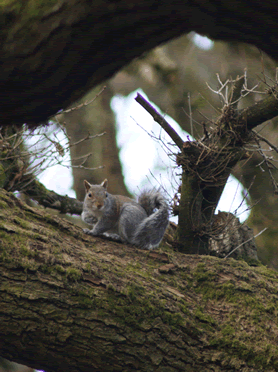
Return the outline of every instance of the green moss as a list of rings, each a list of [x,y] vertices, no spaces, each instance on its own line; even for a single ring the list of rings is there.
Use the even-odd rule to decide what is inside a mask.
[[[8,206],[6,202],[2,200],[0,200],[0,209],[4,209],[8,208]]]
[[[1,230],[1,223],[0,225],[0,232],[1,246],[1,250],[5,249],[8,255],[10,255],[10,248],[13,247],[18,247],[19,250],[22,247],[26,247],[28,243],[27,242],[27,237],[24,235],[17,234],[13,231],[9,231]],[[11,253],[11,257],[13,257],[12,251]]]
[[[270,314],[275,314],[277,309],[276,310],[276,305],[275,307],[274,302],[273,302],[269,304],[265,307],[265,311],[269,313]]]
[[[91,265],[88,261],[85,266],[86,271],[91,272]]]
[[[27,0],[23,2],[16,0],[0,0],[0,12],[5,11],[4,15],[9,12],[15,16],[21,15],[24,19],[36,17],[43,15],[55,5],[59,2],[56,0]]]
[[[195,279],[198,283],[203,282],[214,281],[216,277],[216,276],[215,272],[208,270],[207,269],[204,263],[199,263],[196,267],[195,271],[193,273],[193,279]]]
[[[173,329],[179,329],[180,325],[185,324],[183,315],[178,312],[171,312],[166,309],[164,301],[156,299],[151,293],[146,293],[145,288],[134,284],[129,287],[126,295],[117,293],[113,287],[109,286],[106,301],[107,299],[107,310],[113,313],[113,318],[122,324],[131,326],[134,330],[139,329],[144,329],[148,328],[148,324],[152,324],[157,321],[161,321],[165,324],[168,324]]]
[[[258,273],[265,275],[267,278],[271,278],[276,280],[278,284],[278,272],[263,265],[262,265],[256,269]]]
[[[25,221],[17,216],[16,215],[13,219],[14,222],[20,226],[25,229],[29,229],[33,226],[30,223]]]
[[[229,324],[228,325],[221,327],[221,332],[223,336],[233,336],[235,335],[235,331],[234,327]]]
[[[86,295],[82,296],[84,295],[79,294],[79,295],[73,298],[83,307],[91,308],[92,307],[92,303],[93,303],[91,299]]]
[[[80,280],[82,276],[82,272],[78,269],[70,267],[67,267],[65,271],[67,279],[74,281],[76,281]]]
[[[0,7],[9,7],[7,6],[11,7],[8,9],[13,9],[13,7],[17,8],[21,8],[22,7],[22,3],[20,6],[20,2],[19,2],[16,0],[0,0]]]
[[[215,339],[210,341],[210,346],[224,351],[232,356],[239,358],[246,361],[249,366],[258,368],[256,369],[265,371],[269,370],[270,365],[273,367],[278,366],[278,357],[277,350],[270,345],[264,346],[266,345],[260,344],[257,346],[252,343],[243,342],[227,333],[224,337],[219,336]]]
[[[181,303],[179,303],[179,306],[180,310],[183,314],[188,315],[190,314],[190,312],[187,307],[187,306]],[[184,301],[183,302],[184,304]]]
[[[20,249],[20,253],[24,256],[29,257],[31,254],[30,248],[29,250],[26,246],[22,246]]]
[[[5,184],[6,178],[6,173],[4,168],[2,164],[0,162],[0,188],[3,188]]]
[[[215,325],[216,323],[214,319],[209,315],[204,313],[205,312],[201,309],[197,309],[195,312],[196,319],[197,317],[201,322],[208,323],[212,325]]]
[[[163,322],[169,325],[174,329],[178,329],[180,325],[182,325],[185,323],[184,320],[183,316],[179,313],[172,313],[168,311],[165,311],[162,316]]]
[[[66,270],[60,265],[55,265],[55,269],[57,272],[58,273],[62,274],[66,273]]]

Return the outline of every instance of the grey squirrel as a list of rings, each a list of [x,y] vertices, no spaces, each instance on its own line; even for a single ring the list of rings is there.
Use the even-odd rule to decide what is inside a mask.
[[[108,182],[106,178],[100,185],[92,185],[84,179],[86,193],[83,205],[82,219],[87,223],[93,225],[92,230],[87,229],[83,229],[84,233],[96,236],[105,233],[113,237],[116,233],[116,237],[122,241],[130,243],[142,249],[152,249],[158,246],[163,237],[169,221],[168,204],[163,195],[157,190],[145,191],[140,194],[137,202],[127,197],[119,195],[113,195],[107,192]]]

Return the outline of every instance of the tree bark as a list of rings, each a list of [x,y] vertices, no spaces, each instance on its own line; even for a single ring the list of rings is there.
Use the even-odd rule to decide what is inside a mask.
[[[244,262],[231,259],[222,260],[214,257],[185,255],[163,248],[159,251],[148,252],[99,238],[93,238],[82,233],[81,229],[64,220],[51,216],[42,210],[29,207],[3,189],[0,193],[1,210],[0,215],[0,258],[0,350],[3,357],[35,368],[53,371],[178,371],[210,371],[242,370],[249,371],[263,370],[274,371],[278,368],[276,323],[278,318],[275,308],[278,298],[276,287],[278,274],[262,266],[250,267]]]
[[[115,117],[110,105],[113,94],[108,83],[106,89],[97,97],[93,103],[79,109],[63,114],[61,119],[65,126],[72,143],[80,141],[89,134],[93,135],[105,133],[105,135],[89,141],[84,141],[70,148],[71,163],[74,167],[80,164],[80,160],[75,160],[87,154],[92,154],[83,165],[86,169],[77,167],[72,168],[73,180],[74,178],[73,187],[79,200],[83,199],[85,191],[83,182],[85,178],[92,184],[100,184],[106,177],[109,182],[109,188],[115,194],[130,196],[125,186],[122,172],[122,168],[119,157],[119,151],[116,141],[116,128]],[[84,97],[81,102],[89,102],[102,90],[98,87]],[[88,170],[88,168],[97,168],[94,170]],[[78,105],[77,102],[74,106]]]
[[[88,90],[105,80],[130,61],[159,44],[185,33],[195,31],[218,40],[232,40],[252,43],[273,57],[278,58],[277,39],[278,21],[276,16],[278,9],[278,3],[268,0],[263,3],[243,1],[221,2],[217,1],[203,2],[196,0],[186,2],[161,0],[159,5],[151,0],[142,2],[121,0],[115,3],[105,0],[90,2],[83,0],[63,0],[14,2],[10,0],[2,4],[0,10],[1,32],[1,68],[0,79],[2,126],[12,123],[20,125],[26,121],[30,126],[36,125],[80,98]]]

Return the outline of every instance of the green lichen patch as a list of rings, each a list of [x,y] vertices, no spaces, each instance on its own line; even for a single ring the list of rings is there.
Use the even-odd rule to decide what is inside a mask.
[[[60,316],[62,322],[71,321],[73,327],[79,326],[78,322],[85,324],[84,331],[90,337],[102,339],[109,344],[109,338],[134,352],[130,343],[141,345],[157,345],[158,354],[154,356],[154,363],[162,364],[159,354],[174,356],[172,365],[185,360],[193,366],[193,359],[200,371],[200,366],[210,366],[219,372],[222,366],[238,371],[275,371],[277,367],[278,327],[278,274],[263,266],[251,267],[247,263],[230,259],[223,260],[215,257],[186,255],[175,252],[167,253],[167,260],[173,268],[170,272],[158,270],[165,262],[151,256],[149,251],[137,250],[132,247],[85,235],[78,228],[56,216],[52,217],[42,210],[37,211],[24,205],[12,196],[8,202],[9,194],[0,192],[0,200],[4,200],[10,208],[1,210],[0,227],[0,257],[0,263],[6,272],[18,275],[15,288],[11,288],[10,293],[14,290],[19,299],[25,296],[37,298],[38,294],[32,290],[32,285],[39,282],[45,290],[39,295],[43,304],[45,297],[55,308],[55,301],[70,309],[68,318],[63,318],[64,309],[51,309],[56,321]],[[3,294],[8,293],[11,282],[6,282]],[[159,257],[164,258],[163,247],[159,251]],[[68,335],[67,329],[61,339],[67,339]],[[122,331],[116,332],[117,326]]]
[[[30,20],[33,18],[40,17],[47,14],[57,3],[58,6],[58,0],[27,0],[23,2],[15,0],[0,0],[0,20],[1,16],[9,14],[10,17],[21,16],[25,20],[29,19]]]
[[[20,226],[25,229],[30,229],[34,226],[28,222],[22,218],[21,218],[17,216],[16,215],[13,219],[13,223],[14,222]]]
[[[139,289],[138,295],[134,296],[134,287],[129,288],[128,296],[119,296],[116,292],[109,290],[107,298],[106,310],[112,313],[115,318],[122,324],[127,324],[135,329],[145,328],[147,324],[151,324],[159,319],[165,324],[170,326],[174,329],[178,329],[180,325],[185,325],[183,316],[178,312],[172,312],[165,309],[164,303],[146,295],[148,294],[143,295],[143,288]]]
[[[77,269],[78,268],[69,267],[67,268],[66,268],[65,272],[67,279],[72,281],[76,281],[80,280],[81,276],[82,278],[82,274],[81,270]]]

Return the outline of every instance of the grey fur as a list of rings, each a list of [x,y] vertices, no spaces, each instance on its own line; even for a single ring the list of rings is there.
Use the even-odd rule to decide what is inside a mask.
[[[131,199],[120,196],[109,194],[103,184],[108,185],[104,182],[100,185],[90,185],[90,189],[87,189],[87,193],[83,205],[82,219],[86,222],[94,225],[93,230],[84,229],[85,233],[96,236],[105,233],[110,236],[117,234],[123,242],[127,242],[143,249],[152,249],[158,246],[163,237],[169,221],[168,204],[166,200],[159,190],[144,191],[138,198],[138,203]],[[102,206],[97,208],[88,198],[88,194],[94,195]]]

